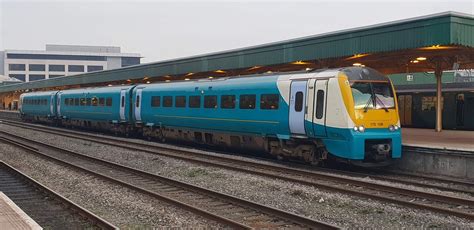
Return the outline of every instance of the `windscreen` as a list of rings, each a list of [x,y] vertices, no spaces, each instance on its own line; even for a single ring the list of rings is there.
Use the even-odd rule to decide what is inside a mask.
[[[367,111],[369,109],[390,109],[395,108],[395,104],[394,99],[392,88],[389,82],[382,82],[360,81],[355,81],[350,83],[354,101],[355,109],[363,109]]]

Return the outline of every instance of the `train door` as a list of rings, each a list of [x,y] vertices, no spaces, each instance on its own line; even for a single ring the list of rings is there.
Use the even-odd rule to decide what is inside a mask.
[[[125,121],[125,102],[126,94],[127,90],[126,89],[122,89],[120,95],[120,119],[123,121]]]
[[[50,96],[50,116],[54,116],[54,109],[56,104],[54,102],[54,98],[55,94],[53,92]]]
[[[304,135],[306,134],[304,125],[305,119],[306,91],[306,87],[307,81],[292,81],[291,85],[290,96],[290,104],[289,121],[290,133],[298,135]]]
[[[327,88],[328,80],[317,80],[315,84],[315,92],[314,97],[315,95],[314,104],[313,126],[313,130],[316,136],[323,136],[323,137],[327,135],[326,130],[326,111],[327,105],[326,107],[327,101]]]
[[[142,93],[142,89],[137,89],[136,95],[135,98],[135,110],[134,108],[135,114],[135,118],[137,122],[141,122],[141,107]]]
[[[57,112],[58,118],[61,117],[61,92],[58,92],[57,95]]]

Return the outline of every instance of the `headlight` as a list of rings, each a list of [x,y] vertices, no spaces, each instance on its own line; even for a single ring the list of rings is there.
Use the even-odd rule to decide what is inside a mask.
[[[390,131],[393,132],[399,130],[400,127],[396,125],[390,125],[389,128]]]
[[[362,132],[360,133],[365,132],[365,127],[361,125],[362,126],[356,126],[352,129],[356,132]]]

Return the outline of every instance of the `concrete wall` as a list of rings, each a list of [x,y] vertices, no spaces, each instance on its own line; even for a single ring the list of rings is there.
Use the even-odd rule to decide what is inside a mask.
[[[406,148],[404,147],[402,158],[394,167],[397,169],[408,172],[451,177],[467,180],[474,180],[474,152],[459,152],[439,150],[431,149],[433,150],[426,149]]]

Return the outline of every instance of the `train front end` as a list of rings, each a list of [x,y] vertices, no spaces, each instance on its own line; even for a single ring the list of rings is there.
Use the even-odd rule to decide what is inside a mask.
[[[367,167],[378,167],[391,164],[393,160],[401,157],[401,132],[398,109],[395,92],[392,84],[389,78],[378,72],[372,69],[368,68],[349,67],[341,70],[338,79],[342,97],[347,113],[347,126],[345,138],[349,140],[345,143],[344,151],[341,151],[341,147],[333,144],[328,146],[328,151],[331,152],[331,146],[337,152],[343,155],[342,157],[352,164]]]

